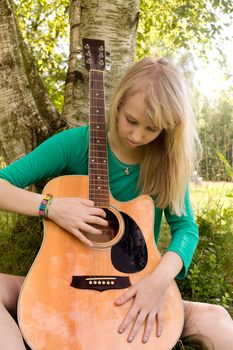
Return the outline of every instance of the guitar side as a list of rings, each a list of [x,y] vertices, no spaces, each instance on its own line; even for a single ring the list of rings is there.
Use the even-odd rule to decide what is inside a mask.
[[[133,273],[120,272],[112,264],[111,250],[115,246],[115,241],[110,249],[106,243],[103,249],[96,248],[92,249],[82,244],[78,239],[49,220],[45,221],[44,238],[40,250],[24,282],[19,298],[18,309],[19,325],[26,341],[32,350],[91,350],[89,349],[104,350],[109,347],[113,350],[141,350],[142,346],[147,350],[157,349],[164,350],[169,350],[175,345],[182,331],[184,319],[183,306],[180,294],[175,282],[171,283],[165,298],[164,330],[161,337],[156,337],[156,325],[147,344],[142,344],[143,328],[132,343],[128,343],[126,339],[128,332],[120,335],[117,331],[130,306],[129,302],[121,307],[114,305],[114,300],[123,293],[126,289],[105,288],[102,292],[93,288],[84,289],[71,286],[74,276],[102,276],[97,283],[107,283],[111,285],[112,281],[103,280],[103,276],[111,276],[129,280],[130,284],[134,284],[153,270],[159,262],[160,256],[154,242],[153,230],[154,218],[154,204],[150,197],[144,195],[128,202],[119,202],[111,197],[110,204],[114,209],[134,219],[137,225],[142,232],[148,251],[148,257],[146,265],[141,271]],[[88,177],[72,175],[59,177],[50,181],[44,189],[44,193],[52,193],[58,197],[79,197],[88,198]]]

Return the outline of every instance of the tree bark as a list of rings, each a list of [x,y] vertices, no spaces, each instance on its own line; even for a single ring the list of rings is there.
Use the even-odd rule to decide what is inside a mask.
[[[38,72],[28,51],[23,41],[14,12],[13,5],[11,0],[0,0],[0,161],[8,163],[13,161],[31,151],[39,143],[46,138],[55,130],[62,126],[62,122],[61,117],[52,104],[46,91]]]
[[[71,24],[71,30],[76,30],[76,35],[74,35],[75,45],[71,44],[70,63],[66,83],[66,92],[70,98],[66,98],[62,114],[63,118],[67,120],[69,126],[72,127],[88,122],[89,101],[88,90],[88,73],[82,65],[81,61],[74,62],[74,54],[77,60],[77,40],[79,44],[81,50],[81,38],[105,39],[105,49],[111,53],[111,71],[105,73],[106,101],[106,110],[108,110],[109,101],[112,91],[124,72],[135,59],[136,33],[139,17],[139,0],[81,0],[80,16],[76,11],[76,18]],[[71,0],[71,4],[75,2],[79,7],[80,1]]]

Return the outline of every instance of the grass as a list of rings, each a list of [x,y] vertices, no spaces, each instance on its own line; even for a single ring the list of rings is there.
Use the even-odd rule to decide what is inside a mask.
[[[192,204],[197,220],[199,226],[200,240],[187,276],[185,280],[178,283],[182,295],[184,299],[219,304],[223,305],[233,317],[233,215],[233,183],[217,182],[219,183],[207,182],[203,182],[201,185],[191,184],[190,191]],[[162,252],[169,242],[170,238],[170,234],[167,224],[164,222],[162,227],[161,240],[159,247]],[[175,350],[185,349],[186,350],[202,349],[202,347],[191,345],[187,347],[180,343],[176,346]]]
[[[208,208],[214,207],[223,208],[223,207],[228,208],[233,206],[233,182],[203,182],[199,185],[195,185],[197,184],[192,183],[190,187],[191,199],[194,211],[196,214]]]

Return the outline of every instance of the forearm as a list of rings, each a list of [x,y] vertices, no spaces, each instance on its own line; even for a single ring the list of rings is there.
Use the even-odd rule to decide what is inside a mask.
[[[38,216],[38,209],[43,196],[40,194],[28,191],[17,187],[2,179],[0,179],[0,210],[3,211],[13,212],[26,215],[33,216]]]
[[[179,255],[173,251],[169,251],[164,254],[156,268],[153,272],[154,278],[155,276],[156,281],[164,285],[164,287],[168,286],[172,280],[176,277],[183,267],[183,262]]]

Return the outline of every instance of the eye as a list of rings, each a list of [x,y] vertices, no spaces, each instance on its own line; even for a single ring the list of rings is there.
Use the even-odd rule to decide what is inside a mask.
[[[129,124],[137,124],[137,121],[133,120],[126,116],[126,119]]]
[[[147,130],[154,133],[158,131],[160,130],[158,129],[156,129],[151,127],[147,127]]]

